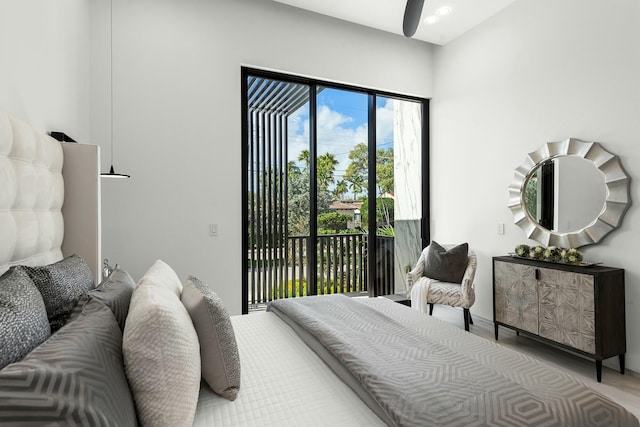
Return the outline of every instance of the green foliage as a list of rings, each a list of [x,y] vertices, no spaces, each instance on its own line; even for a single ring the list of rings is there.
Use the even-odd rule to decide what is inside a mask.
[[[368,176],[368,146],[364,143],[359,143],[349,152],[349,158],[351,161],[346,170],[344,177],[355,197],[364,192],[367,188]],[[394,153],[393,148],[381,149],[376,150],[375,168],[376,184],[378,188],[378,194],[391,193],[394,188]]]
[[[335,171],[335,167],[339,162],[332,153],[326,153],[318,157],[317,166],[317,185],[318,193],[328,193],[328,189],[329,185],[334,183],[335,181],[334,175]]]
[[[290,280],[287,283],[287,292],[286,294],[288,298],[307,296],[307,283],[305,279],[301,280],[303,281],[297,280],[294,281]],[[320,285],[321,281],[319,276],[317,280],[318,288],[318,295],[327,294],[331,294],[338,293],[339,289],[338,284],[333,280],[324,279],[324,284]],[[285,298],[285,290],[281,288],[279,289],[274,289],[272,293],[272,299],[281,299]]]
[[[289,280],[287,284],[287,291],[286,295],[290,298],[295,297],[307,296],[307,291],[306,280],[303,279],[301,283],[300,279],[295,281]],[[284,289],[280,288],[281,289],[274,289],[272,294],[273,299],[280,299],[285,298],[285,293]]]
[[[351,161],[347,168],[344,176],[344,180],[347,181],[352,192],[356,198],[367,186],[368,154],[368,149],[366,143],[359,143],[351,150],[348,156]]]
[[[353,148],[349,154],[350,163],[347,167],[343,180],[335,182],[335,168],[338,162],[334,154],[326,153],[318,157],[317,166],[317,206],[319,234],[339,233],[346,229],[346,224],[351,218],[345,220],[323,216],[329,213],[338,215],[330,209],[331,202],[336,199],[341,199],[350,189],[356,197],[364,193],[365,205],[361,208],[362,214],[362,221],[365,225],[367,220],[366,206],[368,159],[368,149],[366,144],[360,143]],[[310,150],[303,150],[298,157],[298,161],[303,163],[299,166],[292,162],[288,163],[288,235],[309,235],[309,225],[310,159]],[[382,194],[393,191],[394,179],[393,148],[378,149],[376,155],[376,172],[378,192]],[[377,200],[376,219],[377,224],[392,224],[394,215],[393,199],[381,198]],[[328,187],[335,183],[335,188],[330,192]]]
[[[529,255],[530,249],[531,249],[529,245],[523,244],[519,244],[521,245],[516,246],[515,251],[516,255],[520,257],[528,257]]]
[[[531,217],[537,221],[539,219],[537,211],[538,209],[537,195],[538,193],[538,179],[537,175],[532,177],[525,183],[525,205],[526,209]]]
[[[394,189],[394,162],[393,157],[394,155],[393,148],[389,148],[385,149],[378,149],[376,152],[376,183],[378,187],[379,194],[391,193]]]
[[[366,234],[364,230],[361,228],[353,228],[351,229],[346,229],[340,230],[338,234]]]
[[[580,264],[583,259],[583,254],[578,250],[574,248],[565,249],[561,247],[551,246],[545,248],[541,246],[537,246],[531,247],[524,244],[516,246],[516,255],[521,257],[530,258],[538,260],[544,260],[550,262],[559,263]]]
[[[376,234],[380,236],[395,237],[395,231],[392,225],[383,225],[383,226],[377,228]]]
[[[337,230],[334,229],[318,228],[317,233],[319,235],[328,235],[337,234]]]
[[[542,260],[544,257],[544,249],[546,249],[539,245],[530,248],[529,257],[530,258],[537,260]]]
[[[309,204],[310,182],[310,159],[308,150],[303,150],[297,159],[303,163],[302,167],[297,166],[294,162],[289,162],[288,167],[288,235],[309,235],[309,214],[310,208]],[[333,154],[326,153],[318,158],[318,188],[317,207],[318,213],[331,212],[330,206],[333,199],[333,195],[328,189],[329,184],[334,183],[334,177],[335,167],[338,163]]]
[[[351,216],[346,214],[335,212],[326,212],[318,215],[318,228],[329,229],[333,230],[336,232],[348,228],[348,222],[351,221]]]
[[[563,249],[555,246],[550,246],[545,249],[544,254],[544,259],[547,261],[559,263],[562,258]]]
[[[333,191],[333,195],[337,200],[341,200],[345,196],[348,191],[348,183],[344,179],[337,182],[335,187]]]
[[[561,249],[561,261],[565,263],[572,264],[580,264],[583,260],[583,256],[582,252],[574,248],[568,249]]]
[[[394,218],[394,200],[390,198],[378,198],[376,201],[376,224],[393,224]],[[361,208],[362,224],[368,224],[368,202],[366,198]]]
[[[308,168],[300,169],[292,162],[290,161],[288,171],[288,235],[309,235],[309,175]]]

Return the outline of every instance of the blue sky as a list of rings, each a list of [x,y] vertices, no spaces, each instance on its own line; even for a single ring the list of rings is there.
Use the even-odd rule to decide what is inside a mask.
[[[349,162],[348,154],[356,144],[366,142],[368,129],[367,122],[367,94],[327,88],[319,93],[317,101],[318,119],[318,153],[321,155],[327,152],[333,153],[339,161],[335,175],[336,180],[341,180]],[[297,161],[298,156],[302,150],[309,148],[309,106],[305,106],[289,117],[289,160]],[[378,98],[377,107],[377,128],[378,144],[382,144],[386,148],[392,146],[393,136],[393,101],[385,98]]]

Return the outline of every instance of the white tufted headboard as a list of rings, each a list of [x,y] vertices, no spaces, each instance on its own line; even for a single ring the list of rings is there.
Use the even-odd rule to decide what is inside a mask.
[[[14,265],[47,265],[75,252],[86,260],[97,280],[100,276],[100,210],[99,147],[91,145],[62,143],[34,129],[22,121],[0,111],[0,275]]]
[[[64,198],[64,185],[62,173],[63,159],[63,151],[59,142],[52,138],[36,131],[25,123],[0,112],[0,275],[11,266],[19,264],[42,265],[62,259],[61,247],[64,234],[64,223],[61,211]]]

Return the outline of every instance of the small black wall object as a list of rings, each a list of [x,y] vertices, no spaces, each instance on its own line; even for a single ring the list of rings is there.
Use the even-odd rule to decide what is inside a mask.
[[[64,142],[72,142],[74,143],[78,141],[76,141],[65,133],[64,132],[52,131],[51,133],[50,131],[50,136],[59,141]]]

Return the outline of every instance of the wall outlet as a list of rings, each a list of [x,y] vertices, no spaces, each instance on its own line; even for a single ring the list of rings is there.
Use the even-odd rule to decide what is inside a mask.
[[[504,223],[498,223],[497,226],[497,234],[500,235],[504,235],[505,232]]]

